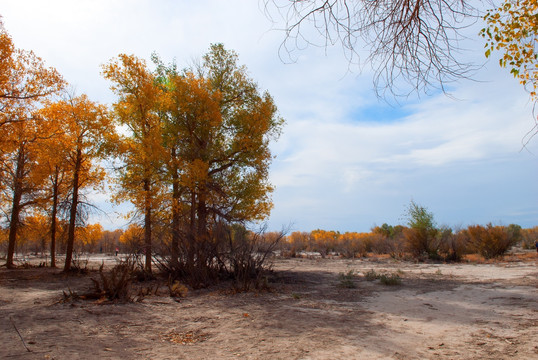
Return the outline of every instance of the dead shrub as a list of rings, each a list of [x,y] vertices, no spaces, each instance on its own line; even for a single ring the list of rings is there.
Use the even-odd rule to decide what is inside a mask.
[[[109,272],[104,271],[104,265],[102,264],[99,269],[99,279],[91,279],[94,285],[94,292],[99,298],[111,301],[121,301],[128,302],[133,301],[133,297],[131,295],[131,285],[134,277],[135,263],[130,257],[120,263],[121,264],[115,265]]]
[[[231,279],[235,291],[247,291],[253,288],[260,289],[267,287],[267,280],[266,275],[272,265],[270,260],[273,256],[285,234],[284,232],[274,233],[265,233],[264,228],[257,232],[250,231],[240,224],[232,224],[222,221],[215,224],[206,237],[198,238],[188,231],[183,232],[179,248],[175,251],[167,251],[165,255],[154,257],[160,269],[174,280],[180,280],[194,289],[206,287],[223,279]],[[173,258],[174,253],[179,255]]]
[[[449,261],[460,262],[464,255],[468,253],[468,248],[469,240],[467,234],[463,231],[458,231],[454,234],[451,228],[441,228],[438,233],[439,247],[439,254],[445,261]]]
[[[438,257],[437,229],[417,228],[407,228],[403,231],[406,249],[414,258],[421,260],[430,259],[437,259]]]
[[[515,233],[509,227],[501,226],[493,226],[491,223],[485,226],[477,225],[469,226],[466,231],[469,237],[469,242],[471,249],[482,255],[485,259],[489,259],[503,256],[511,247],[517,243],[518,239]]]
[[[534,226],[536,227],[521,230],[521,239],[522,237],[521,244],[523,248],[524,249],[535,249],[535,244],[537,240],[538,242],[538,226]]]
[[[379,275],[372,269],[366,273],[365,274],[365,279],[368,281],[374,281],[378,279],[379,277]]]
[[[183,298],[187,296],[188,292],[188,288],[177,280],[173,281],[170,278],[167,285],[169,285],[168,286],[170,297],[175,298]]]
[[[232,276],[234,290],[239,291],[248,291],[253,287],[256,289],[268,288],[266,273],[270,270],[272,264],[268,262],[272,257],[274,251],[284,236],[283,232],[278,233],[266,234],[262,231],[257,233],[250,232],[241,227],[235,227],[228,230],[228,242],[229,246],[228,251],[224,254],[223,259],[224,268]]]
[[[401,279],[399,275],[397,274],[384,274],[379,276],[380,283],[384,285],[391,286],[396,285],[400,285],[401,283]]]
[[[76,252],[74,252],[73,255],[71,266],[69,270],[70,273],[85,274],[87,274],[89,270],[88,267],[89,260],[87,256],[85,257],[82,256],[82,253]]]

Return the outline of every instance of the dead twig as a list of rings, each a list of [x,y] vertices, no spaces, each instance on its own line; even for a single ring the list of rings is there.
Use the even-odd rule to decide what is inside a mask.
[[[28,352],[32,352],[31,351],[26,344],[24,340],[24,339],[19,331],[16,326],[11,316],[10,315],[10,320],[14,328],[21,340],[23,345]]]

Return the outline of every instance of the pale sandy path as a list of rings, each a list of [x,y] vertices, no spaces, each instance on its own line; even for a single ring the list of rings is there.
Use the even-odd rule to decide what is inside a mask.
[[[68,283],[73,291],[84,291],[91,283],[86,277],[66,277],[37,269],[11,271],[0,269],[0,359],[15,359],[366,359],[538,359],[538,264],[536,260],[484,265],[456,264],[416,264],[389,260],[371,261],[290,259],[276,261],[271,292],[234,294],[215,288],[191,293],[179,303],[164,295],[147,297],[142,303],[101,305],[90,302],[56,303]],[[379,283],[366,281],[362,275],[372,269],[379,273],[399,273],[403,284],[396,286],[385,286]],[[360,274],[354,279],[355,288],[341,288],[337,274],[350,271]],[[32,353],[26,351],[11,322],[11,317]]]

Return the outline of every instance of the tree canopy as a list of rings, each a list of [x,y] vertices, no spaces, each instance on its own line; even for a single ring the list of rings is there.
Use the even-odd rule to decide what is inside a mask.
[[[505,0],[500,7],[488,11],[484,18],[488,26],[481,30],[482,36],[487,40],[485,53],[486,57],[492,56],[494,50],[501,51],[501,57],[499,61],[500,66],[510,69],[510,71],[529,92],[534,101],[538,99],[537,93],[538,79],[538,54],[536,50],[538,38],[538,0]]]

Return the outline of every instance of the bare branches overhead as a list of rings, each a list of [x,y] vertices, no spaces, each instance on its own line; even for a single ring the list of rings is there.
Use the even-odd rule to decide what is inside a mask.
[[[295,61],[295,52],[312,45],[326,47],[334,45],[341,45],[349,61],[361,65],[370,64],[374,71],[374,86],[378,96],[394,95],[398,96],[407,95],[412,92],[427,92],[432,89],[440,89],[446,92],[446,85],[455,80],[468,77],[475,67],[459,58],[460,42],[464,37],[461,31],[477,19],[477,10],[464,0],[269,0],[264,0],[266,15],[273,20],[277,27],[284,23],[285,37],[281,46],[281,55]]]

